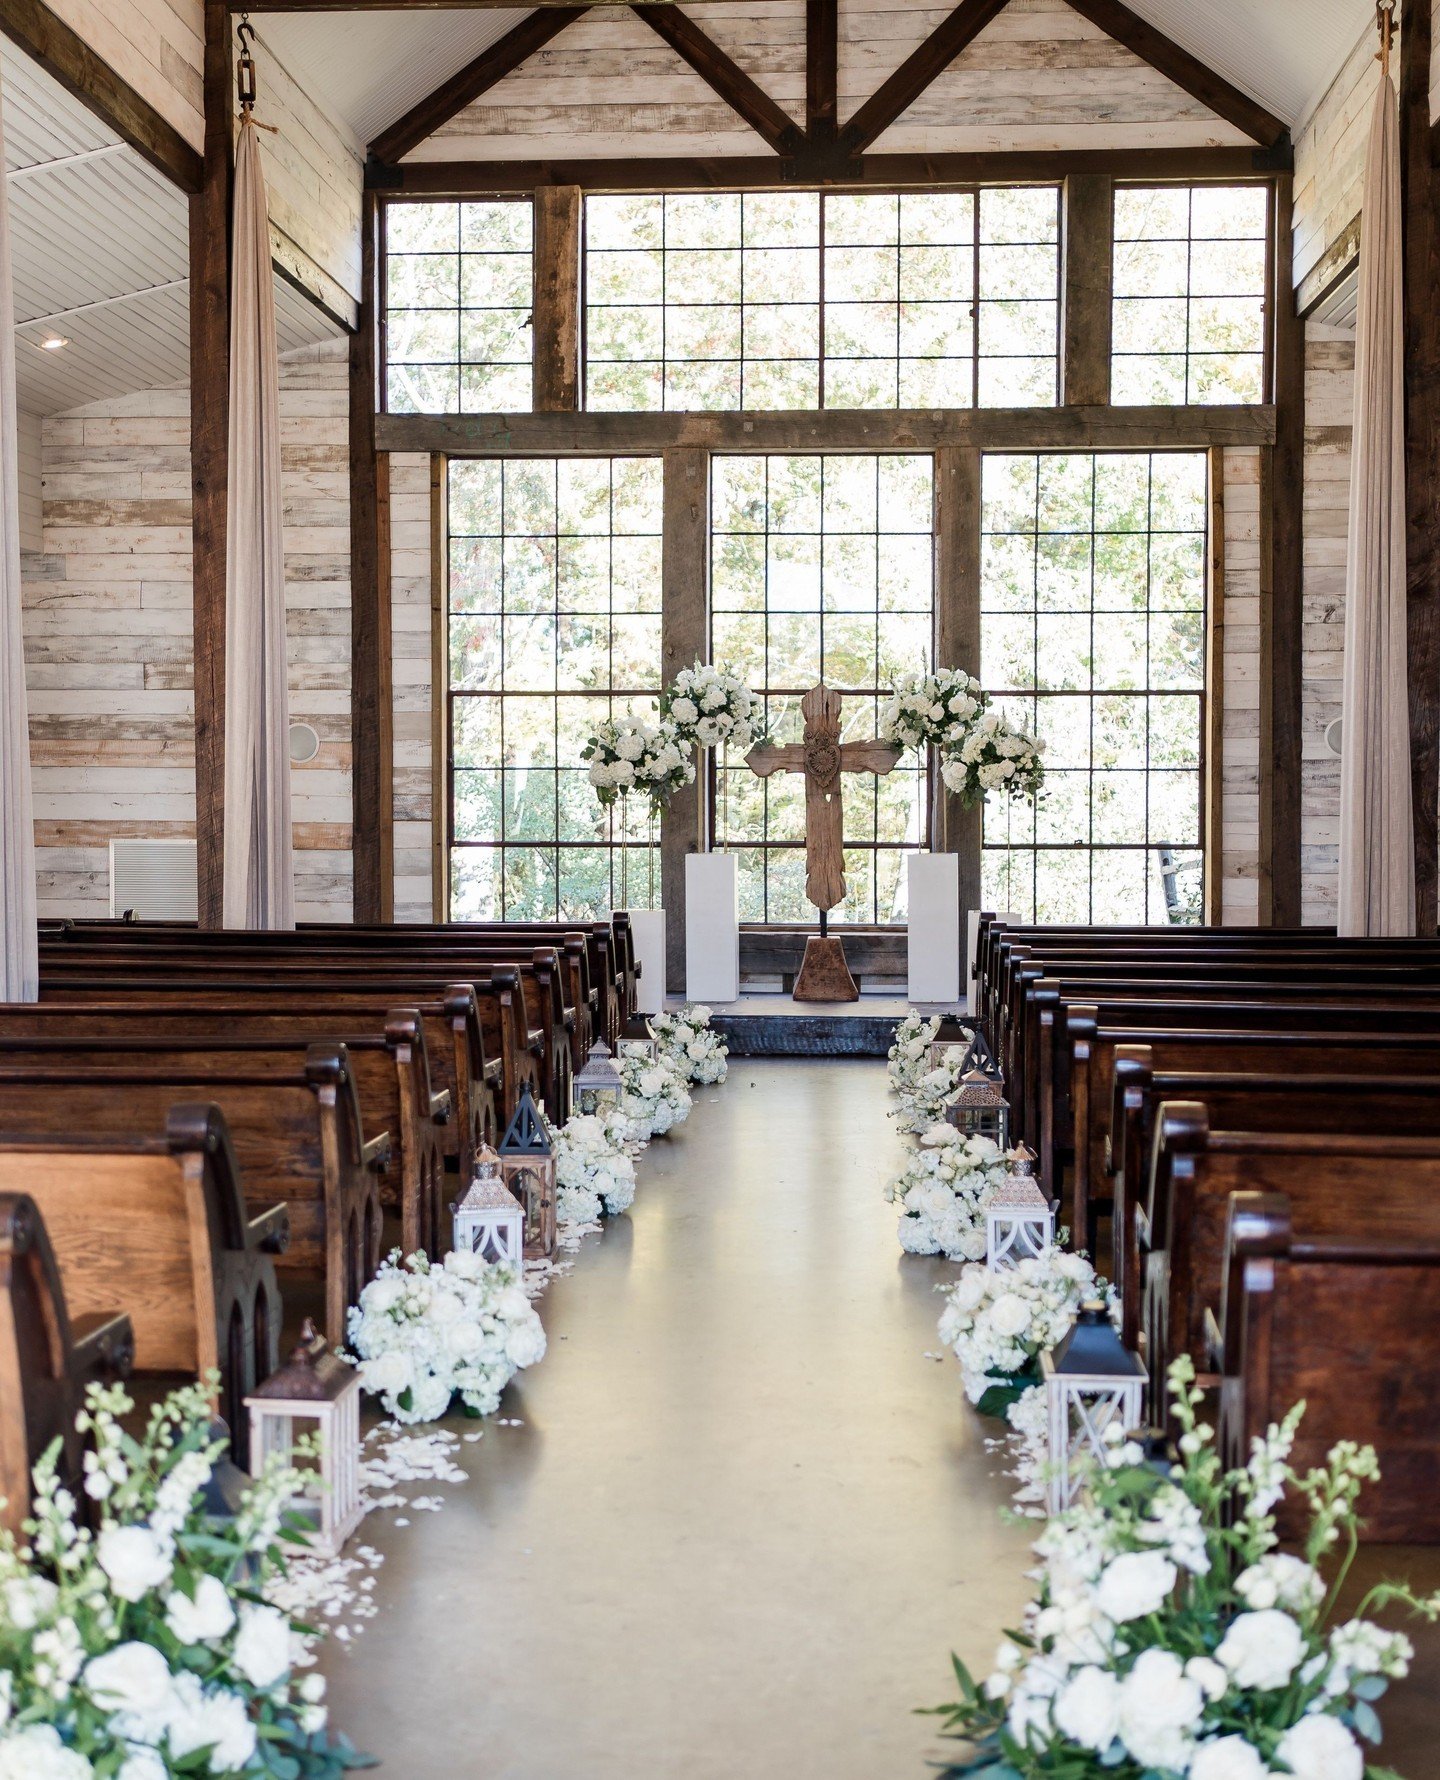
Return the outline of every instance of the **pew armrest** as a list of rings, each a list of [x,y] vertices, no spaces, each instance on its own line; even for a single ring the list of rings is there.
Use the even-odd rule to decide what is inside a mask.
[[[430,1097],[430,1114],[432,1122],[439,1124],[448,1123],[452,1112],[452,1103],[451,1090],[447,1088],[432,1093]]]
[[[1205,1357],[1207,1368],[1215,1374],[1224,1374],[1224,1348],[1223,1335],[1213,1310],[1206,1306],[1203,1319]]]
[[[271,1255],[283,1255],[288,1248],[290,1240],[290,1222],[288,1206],[278,1204],[249,1218],[248,1227],[251,1245]]]
[[[133,1367],[135,1346],[132,1326],[128,1314],[97,1312],[76,1317],[71,1323],[72,1342],[71,1349],[77,1380],[82,1383],[128,1377]]]
[[[368,1169],[378,1173],[387,1170],[391,1162],[392,1142],[390,1133],[386,1130],[364,1144],[361,1153],[362,1164]]]
[[[528,1050],[531,1055],[538,1057],[544,1057],[544,1035],[542,1029],[530,1029],[528,1036]]]
[[[484,1067],[483,1078],[487,1084],[498,1087],[503,1081],[503,1058],[494,1058],[487,1061]]]
[[[1151,1246],[1151,1225],[1148,1213],[1143,1207],[1135,1206],[1133,1213],[1136,1244],[1140,1250],[1149,1250]]]
[[[563,1026],[566,1031],[574,1031],[576,1020],[575,1010],[572,1008],[565,1008],[563,1016]]]

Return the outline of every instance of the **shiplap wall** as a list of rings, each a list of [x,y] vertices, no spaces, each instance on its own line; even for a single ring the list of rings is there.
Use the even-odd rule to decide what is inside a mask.
[[[880,152],[1239,143],[1244,137],[1065,5],[1063,0],[1013,0],[875,146]],[[753,154],[764,152],[758,138],[646,25],[629,13],[590,12],[414,151],[410,160]],[[798,122],[804,118],[804,0],[696,0],[685,11]],[[841,8],[839,112],[843,122],[953,9],[944,5],[896,8]]]
[[[1360,212],[1366,139],[1379,75],[1373,31],[1366,31],[1314,110],[1296,135],[1294,193],[1295,281],[1300,285],[1353,223]]]
[[[196,150],[203,149],[203,0],[49,0],[53,10],[105,62],[158,111]]]
[[[183,387],[110,401],[43,423],[44,549],[23,557],[23,605],[41,913],[98,914],[108,908],[108,842],[120,836],[194,836],[189,396]],[[316,761],[293,769],[297,901],[304,917],[348,919],[350,911],[350,696],[347,372],[343,345],[308,350],[282,365],[282,444],[285,499],[288,651],[292,718],[313,724],[322,740]]]
[[[22,550],[40,550],[43,546],[41,421],[40,416],[21,412],[17,417],[17,448],[20,542]]]

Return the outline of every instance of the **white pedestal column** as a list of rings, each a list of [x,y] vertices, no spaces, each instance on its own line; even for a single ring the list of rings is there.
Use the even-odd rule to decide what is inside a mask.
[[[664,909],[641,909],[629,911],[634,952],[640,971],[637,987],[637,1012],[645,1017],[663,1011],[665,992],[665,960],[666,918]]]
[[[908,857],[908,999],[915,1003],[955,1003],[961,994],[960,969],[959,856],[948,853],[921,853]]]
[[[739,999],[739,941],[737,869],[735,855],[724,853],[693,853],[686,856],[686,996],[691,1001],[722,1005]]]

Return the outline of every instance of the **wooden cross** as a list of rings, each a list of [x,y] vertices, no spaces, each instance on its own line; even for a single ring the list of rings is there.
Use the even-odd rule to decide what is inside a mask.
[[[746,756],[747,766],[763,779],[778,771],[804,772],[806,787],[806,896],[820,912],[823,934],[828,911],[845,900],[846,883],[843,871],[843,818],[841,773],[849,771],[887,775],[901,759],[902,749],[877,741],[841,743],[840,736],[841,695],[821,684],[807,692],[800,705],[805,721],[803,741],[798,744],[757,746]]]

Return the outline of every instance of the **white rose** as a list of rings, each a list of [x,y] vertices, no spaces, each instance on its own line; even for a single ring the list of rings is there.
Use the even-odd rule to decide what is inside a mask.
[[[1185,1771],[1192,1747],[1191,1730],[1201,1716],[1204,1701],[1199,1685],[1185,1676],[1180,1660],[1167,1650],[1151,1649],[1143,1651],[1121,1685],[1119,1734],[1131,1756],[1141,1765]]]
[[[360,1307],[363,1314],[386,1314],[402,1301],[405,1294],[405,1280],[396,1274],[385,1274],[375,1279],[365,1286],[360,1297]]]
[[[1102,1754],[1115,1739],[1119,1728],[1120,1684],[1113,1674],[1094,1666],[1088,1666],[1075,1673],[1055,1700],[1052,1715],[1057,1726],[1070,1740]]]
[[[41,1618],[48,1616],[58,1597],[58,1588],[42,1576],[17,1577],[5,1583],[3,1593],[5,1614],[13,1628],[20,1631],[31,1631]]]
[[[412,1386],[414,1381],[413,1367],[409,1356],[400,1350],[393,1350],[362,1362],[360,1369],[362,1383],[365,1389],[374,1394],[386,1396],[399,1396]]]
[[[90,1660],[83,1673],[84,1686],[97,1707],[106,1713],[147,1720],[155,1720],[169,1706],[172,1676],[164,1657],[153,1645],[132,1641],[120,1645]]]
[[[133,1750],[119,1770],[116,1780],[169,1780],[169,1771],[163,1759],[153,1748],[139,1748]]]
[[[1277,1758],[1297,1780],[1362,1780],[1365,1765],[1363,1752],[1349,1730],[1334,1717],[1322,1714],[1308,1716],[1287,1731],[1277,1747]]]
[[[0,1780],[91,1780],[94,1770],[86,1755],[63,1745],[57,1731],[51,1725],[35,1725],[0,1738]]]
[[[1100,1611],[1114,1623],[1120,1624],[1157,1612],[1175,1587],[1177,1572],[1173,1563],[1158,1552],[1124,1553],[1110,1561],[1101,1576],[1096,1591],[1096,1601]]]
[[[1228,1671],[1222,1665],[1207,1657],[1195,1657],[1186,1662],[1185,1673],[1199,1684],[1207,1699],[1213,1701],[1222,1698],[1228,1690],[1230,1682]]]
[[[257,1746],[256,1731],[243,1696],[223,1689],[206,1695],[196,1677],[188,1674],[177,1677],[175,1709],[169,1725],[168,1746],[172,1761],[208,1747],[210,1772],[224,1775],[245,1767],[251,1761]]]
[[[136,1602],[168,1581],[171,1571],[171,1558],[151,1531],[143,1526],[111,1526],[101,1533],[96,1545],[97,1561],[109,1580],[114,1593],[122,1600]]]
[[[178,1590],[172,1592],[167,1600],[166,1624],[182,1644],[190,1645],[210,1642],[224,1636],[235,1623],[235,1613],[227,1590],[218,1577],[205,1573],[198,1580],[193,1601]]]
[[[274,1686],[288,1674],[291,1664],[291,1637],[288,1617],[277,1609],[269,1606],[248,1604],[242,1608],[239,1631],[233,1644],[232,1661],[237,1672],[254,1687],[264,1690]]]
[[[698,706],[688,697],[678,697],[671,703],[670,714],[675,721],[684,725],[694,724],[699,716]]]
[[[1236,1686],[1266,1691],[1286,1686],[1304,1655],[1304,1642],[1300,1628],[1291,1616],[1276,1609],[1243,1613],[1233,1621],[1215,1654],[1217,1659],[1229,1672]]]
[[[445,1331],[444,1349],[448,1357],[458,1365],[478,1358],[485,1344],[485,1336],[477,1324],[468,1320],[457,1320]]]
[[[1271,1771],[1252,1744],[1239,1735],[1230,1735],[1199,1746],[1190,1771],[1190,1780],[1266,1780]]]
[[[1008,1338],[1018,1337],[1030,1327],[1030,1309],[1025,1300],[1013,1292],[1003,1292],[994,1302],[990,1311],[992,1325],[998,1334]]]
[[[444,1263],[445,1270],[453,1276],[465,1282],[472,1282],[480,1278],[487,1269],[488,1263],[475,1251],[467,1249],[457,1249],[450,1252],[446,1257]]]
[[[544,1329],[538,1317],[532,1313],[529,1317],[513,1324],[507,1329],[505,1337],[505,1354],[511,1364],[522,1369],[537,1363],[543,1358],[546,1350],[546,1338]]]

